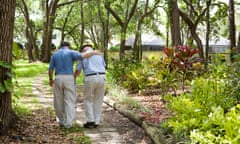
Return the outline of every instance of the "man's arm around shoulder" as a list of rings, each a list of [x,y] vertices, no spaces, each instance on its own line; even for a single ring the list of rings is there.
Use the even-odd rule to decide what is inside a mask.
[[[82,57],[85,58],[87,58],[93,55],[102,55],[102,52],[98,51],[99,50],[95,50],[93,51],[82,53]]]

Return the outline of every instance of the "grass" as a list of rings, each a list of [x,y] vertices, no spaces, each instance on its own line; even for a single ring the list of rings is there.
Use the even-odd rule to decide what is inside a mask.
[[[113,86],[111,85],[110,87],[111,91],[109,91],[109,95],[116,99],[121,103],[127,105],[127,106],[132,108],[133,109],[139,110],[139,111],[143,112],[147,112],[151,113],[151,110],[145,106],[140,103],[136,100],[132,98],[127,96],[124,91],[119,88],[118,86]]]
[[[88,136],[84,136],[82,133],[83,129],[79,124],[74,124],[72,128],[68,129],[63,129],[64,133],[64,135],[73,139],[76,143],[83,144],[91,144],[91,141],[89,137]]]
[[[12,94],[12,105],[13,109],[19,116],[23,116],[31,112],[31,109],[29,109],[30,105],[31,105],[34,103],[36,107],[40,107],[39,103],[37,100],[33,98],[32,89],[32,81],[34,77],[39,75],[47,70],[48,64],[44,63],[36,62],[38,63],[28,63],[28,61],[24,60],[17,60],[19,61],[14,61],[13,64],[15,65],[15,69],[13,70],[15,77],[13,80],[14,82],[14,90]],[[24,98],[28,98],[28,102],[24,101],[25,102],[21,101]]]
[[[42,73],[47,71],[48,69],[48,64],[46,63],[37,62],[35,63],[29,63],[25,60],[19,60],[14,62],[15,67],[16,67],[14,71],[16,75],[17,78],[28,77],[33,77],[38,75]]]

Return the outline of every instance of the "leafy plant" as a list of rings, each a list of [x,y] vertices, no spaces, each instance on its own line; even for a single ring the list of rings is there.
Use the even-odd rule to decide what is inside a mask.
[[[225,72],[225,79],[228,79],[224,81],[227,81],[226,86],[226,87],[225,91],[226,95],[233,97],[236,99],[235,103],[239,103],[240,101],[240,94],[239,96],[240,88],[240,64],[239,62],[235,62],[229,66],[228,67]]]
[[[12,48],[13,54],[13,58],[17,60],[18,59],[20,59],[23,55],[23,51],[24,51],[22,47],[20,46],[23,46],[19,43],[15,42],[13,44],[13,50]]]
[[[6,72],[4,77],[6,78],[8,79],[6,79],[1,83],[0,84],[0,92],[3,93],[7,91],[12,92],[13,90],[13,85],[12,81],[13,75],[11,72],[12,71],[8,71]],[[14,68],[15,67],[10,64],[4,61],[0,61],[0,67],[2,67],[6,69],[9,69],[10,70]]]
[[[195,72],[201,70],[201,66],[200,62],[201,60],[200,58],[195,56],[199,51],[198,49],[191,49],[190,46],[186,45],[187,46],[179,46],[177,50],[175,49],[177,48],[164,48],[163,51],[166,55],[167,57],[165,61],[167,61],[168,62],[167,67],[171,71],[175,70],[181,74],[182,84],[182,88],[184,92],[185,81],[188,80],[192,80],[195,75]]]
[[[121,82],[126,80],[126,76],[127,72],[131,71],[132,69],[133,66],[134,68],[134,63],[131,63],[131,57],[127,57],[127,55],[123,60],[113,59],[112,60],[109,66],[108,71],[112,76],[113,79],[112,80],[117,83],[121,83]]]
[[[207,125],[204,123],[209,123],[208,117],[213,111],[213,107],[220,107],[223,109],[223,113],[229,109],[229,108],[233,107],[236,102],[236,98],[231,96],[227,95],[225,91],[226,89],[226,85],[225,81],[214,79],[210,79],[200,78],[193,81],[192,84],[191,93],[181,95],[177,97],[165,97],[168,102],[169,102],[167,106],[174,114],[166,123],[167,127],[172,128],[174,134],[182,136],[188,136],[192,130],[197,129],[203,129]],[[216,125],[211,125],[205,129],[210,129],[215,128]],[[222,117],[215,117],[220,120]]]
[[[194,80],[192,83],[192,93],[191,93],[193,100],[197,100],[198,101],[204,106],[208,113],[210,111],[211,107],[215,107],[220,106],[226,110],[234,106],[236,99],[230,95],[229,96],[226,92],[227,86],[227,81],[223,81],[215,79],[211,79],[201,78]]]
[[[145,88],[148,77],[148,74],[147,69],[141,66],[138,67],[134,69],[130,72],[126,74],[126,81],[123,82],[124,87],[129,89],[130,90],[134,91],[132,92],[137,92],[143,90]]]
[[[236,105],[236,106],[230,109],[230,111],[225,114],[223,109],[220,107],[213,108],[207,119],[203,122],[203,127],[199,129],[195,129],[191,132],[190,137],[192,141],[192,143],[211,144],[219,143],[223,143],[230,144],[228,143],[235,144],[239,144],[240,142],[240,130],[239,132],[240,126],[240,121],[239,123],[240,117],[240,105]]]
[[[161,95],[163,95],[163,96],[168,94],[169,92],[173,91],[173,94],[176,95],[176,90],[178,86],[178,73],[174,70],[170,72],[170,70],[165,68],[164,70],[164,68],[155,72],[155,76],[156,78],[152,80],[151,85],[158,85],[160,86],[162,91],[161,90]],[[155,82],[155,84],[152,84],[152,83]]]
[[[188,94],[184,94],[177,97],[167,97],[169,102],[169,104],[167,107],[175,114],[166,122],[166,126],[169,128],[172,128],[174,134],[183,136],[187,136],[190,132],[193,129],[201,127],[201,121],[207,117],[207,114],[204,113],[206,112],[202,104],[197,101],[193,101],[190,95]]]

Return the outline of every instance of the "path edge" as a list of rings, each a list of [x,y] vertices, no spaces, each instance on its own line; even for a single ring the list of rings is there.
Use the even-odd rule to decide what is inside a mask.
[[[152,125],[143,120],[143,118],[134,111],[127,109],[127,107],[122,105],[118,102],[110,98],[112,96],[105,96],[104,99],[104,103],[105,103],[110,106],[114,108],[114,109],[118,111],[132,121],[138,125],[143,128],[146,133],[152,140],[155,144],[167,144],[166,137],[164,134],[163,130],[161,130],[155,126]]]

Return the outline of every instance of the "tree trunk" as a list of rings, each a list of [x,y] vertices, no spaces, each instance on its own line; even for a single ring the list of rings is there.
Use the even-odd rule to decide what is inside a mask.
[[[52,40],[53,25],[55,20],[55,16],[58,2],[58,0],[52,0],[50,3],[49,7],[47,1],[46,4],[46,12],[45,17],[46,19],[44,24],[44,28],[42,42],[41,51],[42,49],[42,61],[45,62],[49,62],[51,57]]]
[[[136,32],[134,41],[133,45],[134,53],[133,51],[134,55],[134,58],[137,63],[141,63],[142,59],[142,38],[141,40],[142,34],[142,26],[145,18],[150,15],[158,8],[158,3],[159,5],[160,0],[156,0],[154,3],[153,8],[149,7],[149,0],[146,0],[145,3],[143,10],[142,10],[143,12],[142,13],[140,8],[140,11],[137,11],[138,16],[137,16],[138,18],[136,26]]]
[[[141,52],[140,51],[142,50],[142,46],[141,33],[141,29],[142,21],[141,19],[139,20],[138,21],[136,28],[135,37],[133,45],[134,61],[135,59],[136,63],[140,63],[141,61],[141,54],[140,56]]]
[[[237,49],[236,47],[237,51],[236,49],[237,53],[240,53],[240,31],[238,34],[238,38]]]
[[[40,60],[39,49],[39,48],[36,43],[37,33],[38,32],[35,32],[34,37],[34,58],[35,56],[36,60]]]
[[[208,57],[209,51],[209,38],[211,30],[210,23],[210,11],[209,6],[206,13],[206,31],[207,29],[206,34],[206,42],[205,46],[206,44],[205,51],[205,57],[206,59],[204,65],[206,71],[208,69],[209,55]],[[210,3],[212,2],[210,1],[209,1]]]
[[[166,27],[166,47],[169,47],[169,38],[170,24],[170,19],[168,19],[166,25],[165,29]],[[167,17],[169,17],[169,15],[167,12]]]
[[[64,19],[63,26],[62,24],[61,31],[61,39],[59,45],[64,41],[66,33],[65,35],[65,31],[67,24],[68,26],[69,19],[71,14],[73,10],[74,5],[72,5],[68,11],[63,19]]]
[[[109,17],[109,13],[107,10],[107,16],[106,23],[105,21],[103,28],[104,26],[104,41],[103,39],[104,43],[103,41],[104,53],[104,57],[106,64],[106,69],[108,66],[108,48],[109,34],[109,21],[110,21]]]
[[[80,4],[80,9],[81,23],[81,28],[80,43],[80,47],[82,47],[84,43],[84,37],[85,25],[84,16],[84,12],[82,11],[84,11],[83,7],[84,3],[84,1],[81,1]]]
[[[198,47],[199,53],[199,57],[203,59],[205,61],[204,57],[203,48],[202,42],[197,33],[196,32],[196,27],[190,27],[191,34],[193,38],[196,42]]]
[[[29,12],[28,13],[28,8],[24,0],[21,0],[22,4],[22,10],[24,15],[25,25],[25,33],[27,41],[26,44],[26,48],[28,52],[28,56],[29,62],[35,61],[35,58],[33,56],[33,49],[35,50],[37,46],[36,45],[36,36],[35,38],[36,34],[34,32],[34,27],[33,23],[30,19]]]
[[[124,57],[125,49],[126,36],[126,32],[127,30],[125,29],[128,29],[124,27],[126,26],[121,26],[121,34],[120,39],[121,37],[120,42],[120,48],[119,57],[121,61]]]
[[[100,38],[101,38],[101,42],[103,47],[104,53],[104,58],[106,65],[106,69],[108,66],[108,49],[109,33],[109,11],[106,12],[106,17],[105,19],[104,13],[101,7],[101,1],[99,0],[97,1],[98,13],[99,19],[100,19],[103,32]]]
[[[235,26],[235,20],[234,16],[235,18],[234,14],[235,16],[234,5],[234,0],[229,0],[229,30],[230,46],[230,58],[232,62],[233,60],[233,50],[236,46],[236,41]]]
[[[177,48],[179,44],[180,46],[181,44],[180,28],[179,16],[179,12],[177,2],[177,0],[169,0],[168,6],[169,8],[169,14],[171,33],[172,46]]]
[[[0,61],[12,65],[12,56],[13,38],[14,18],[15,13],[16,1],[17,0],[3,0],[1,1],[0,10],[0,39]],[[6,87],[4,87],[5,91],[4,92],[0,92],[0,134],[2,135],[7,134],[7,129],[11,126],[15,116],[13,111],[12,109],[11,98],[11,94],[10,90],[6,89]],[[11,77],[7,73],[11,73],[11,69],[3,66],[4,65],[0,65],[0,84],[4,86],[4,82],[11,82]]]
[[[47,43],[48,37],[49,32],[48,34],[48,30],[47,26],[48,28],[49,18],[48,20],[49,14],[49,9],[48,4],[49,0],[45,0],[47,1],[42,1],[43,3],[42,2],[43,7],[43,11],[45,12],[43,27],[42,41],[41,48],[41,53],[40,58],[43,62],[43,58],[44,60],[46,50],[44,49],[47,49],[47,45],[48,41]]]
[[[125,20],[122,20],[120,16],[118,11],[114,11],[110,6],[110,1],[105,1],[105,7],[108,11],[115,19],[120,26],[121,27],[120,42],[120,47],[119,56],[120,60],[122,60],[124,56],[125,46],[126,37],[127,27],[137,8],[137,5],[139,0],[134,0],[134,1],[131,5],[131,1],[128,0],[126,3],[125,17],[123,19]]]
[[[199,23],[196,23],[194,24],[187,15],[180,10],[179,9],[179,13],[182,18],[186,23],[189,27],[191,34],[191,35],[196,42],[198,47],[199,53],[199,57],[203,59],[204,61],[204,57],[203,48],[202,42],[201,40],[196,32],[197,24]]]

